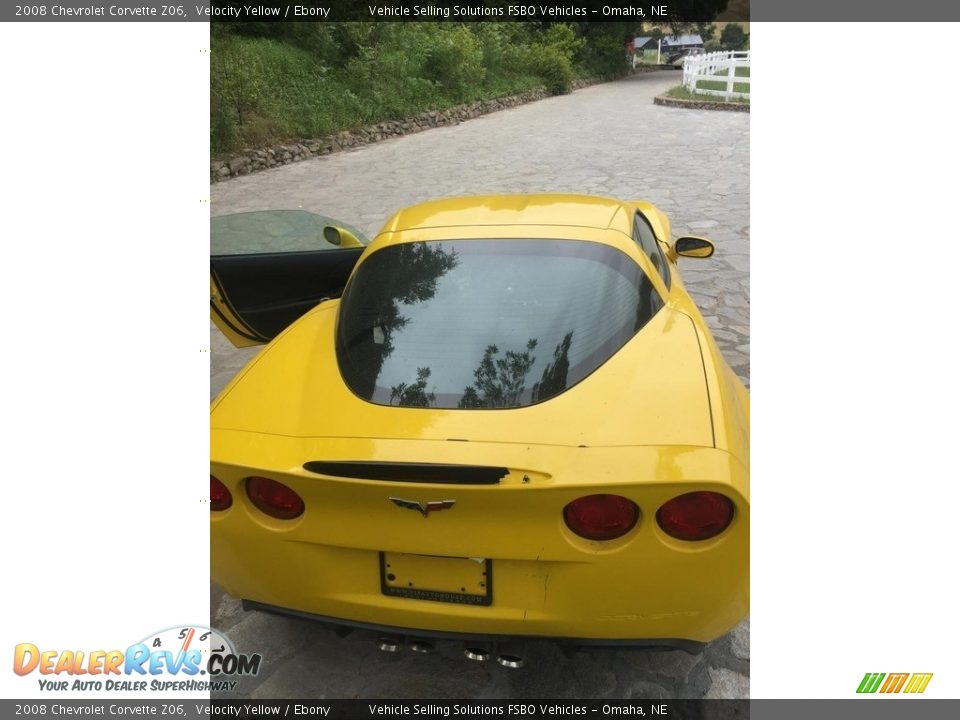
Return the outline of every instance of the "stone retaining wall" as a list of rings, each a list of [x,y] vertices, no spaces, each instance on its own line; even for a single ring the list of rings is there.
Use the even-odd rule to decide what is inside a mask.
[[[703,100],[692,100],[670,97],[665,95],[661,95],[654,98],[654,103],[660,105],[672,107],[678,107],[690,109],[701,109],[716,110],[738,112],[750,112],[750,103]]]
[[[549,96],[545,89],[539,88],[517,95],[496,99],[479,101],[438,111],[425,112],[403,120],[389,121],[313,139],[303,140],[261,149],[247,150],[227,158],[212,161],[210,171],[211,183],[240,175],[244,175],[261,170],[372,143],[437,127],[456,124],[475,117],[543,99]],[[593,84],[600,80],[576,80],[574,90]]]

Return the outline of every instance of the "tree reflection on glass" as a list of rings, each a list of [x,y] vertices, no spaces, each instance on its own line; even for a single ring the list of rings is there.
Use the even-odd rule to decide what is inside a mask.
[[[551,400],[585,378],[615,354],[663,305],[656,290],[633,259],[616,249],[596,243],[541,239],[491,239],[398,242],[371,253],[358,267],[341,301],[336,334],[336,360],[345,383],[359,398],[376,404],[419,408],[480,409],[516,408]]]
[[[532,393],[532,402],[539,402],[547,399],[564,391],[567,387],[567,379],[569,368],[568,354],[572,343],[573,331],[569,331],[564,337],[561,343],[555,347],[552,361],[547,365],[542,374],[540,381],[533,386]]]
[[[348,316],[339,329],[341,347],[346,351],[354,370],[351,374],[353,390],[365,398],[372,397],[384,362],[394,349],[393,338],[410,320],[402,315],[401,305],[411,305],[433,299],[439,279],[459,264],[455,250],[426,243],[408,243],[386,249],[373,254],[360,267],[366,288],[379,288],[377,293],[365,293],[356,298],[346,296],[343,302],[351,302],[357,310]],[[391,393],[391,402],[397,397],[401,406],[407,404],[404,399],[432,401],[432,394],[426,393],[426,382],[430,372],[429,368],[420,368],[416,382],[410,384],[402,383],[393,389],[397,394]],[[422,382],[420,395],[415,389]]]
[[[398,406],[417,407],[431,407],[435,401],[435,394],[426,390],[431,371],[429,367],[422,367],[417,369],[417,380],[413,384],[402,383],[391,388],[391,405],[395,402]]]
[[[474,372],[475,382],[472,386],[467,386],[459,403],[459,408],[496,408],[519,407],[525,388],[526,376],[537,359],[531,353],[536,348],[537,340],[530,338],[527,343],[525,351],[507,350],[502,357],[497,357],[501,350],[495,345],[488,345],[478,367]]]

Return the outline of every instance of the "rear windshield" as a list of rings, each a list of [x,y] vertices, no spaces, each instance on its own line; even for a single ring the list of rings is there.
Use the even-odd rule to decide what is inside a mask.
[[[342,297],[336,344],[340,372],[348,385],[359,397],[377,404],[416,407],[479,409],[514,408],[534,404],[558,395],[594,371],[630,339],[663,304],[642,270],[629,256],[609,246],[585,241],[491,239],[398,244],[375,252],[360,265]]]

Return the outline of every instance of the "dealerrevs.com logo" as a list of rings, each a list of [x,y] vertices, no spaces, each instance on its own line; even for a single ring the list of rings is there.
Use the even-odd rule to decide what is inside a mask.
[[[923,693],[933,676],[933,673],[871,673],[867,672],[855,692],[868,694],[877,693],[889,694],[898,693],[916,694]]]
[[[123,650],[69,650],[41,649],[33,643],[20,643],[14,647],[13,671],[21,677],[36,674],[40,689],[46,691],[167,691],[188,692],[233,691],[237,685],[236,676],[257,675],[262,658],[260,654],[239,654],[224,634],[203,626],[188,625],[173,627],[151,634]]]

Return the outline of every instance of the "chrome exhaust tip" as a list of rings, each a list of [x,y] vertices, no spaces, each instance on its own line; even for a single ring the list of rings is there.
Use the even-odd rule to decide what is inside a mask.
[[[464,649],[464,654],[466,658],[473,661],[482,662],[489,660],[492,656],[492,652],[490,648],[481,646],[466,646]]]
[[[501,654],[497,656],[497,663],[506,668],[515,669],[523,668],[525,663],[524,659],[519,656],[511,654]]]
[[[435,649],[433,643],[420,639],[410,639],[408,646],[411,651],[422,654],[428,654],[433,653]]]
[[[378,649],[384,652],[393,653],[398,652],[400,649],[402,644],[399,638],[385,636],[378,638],[377,643]]]

